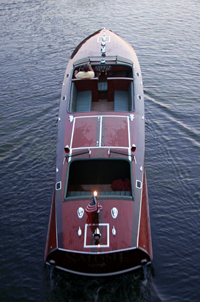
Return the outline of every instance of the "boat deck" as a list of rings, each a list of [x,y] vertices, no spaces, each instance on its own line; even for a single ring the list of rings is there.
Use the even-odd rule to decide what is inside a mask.
[[[64,78],[61,99],[58,122],[55,193],[52,203],[45,257],[46,261],[63,270],[79,274],[94,276],[117,274],[140,267],[145,263],[150,263],[152,256],[147,187],[144,163],[145,143],[144,98],[141,71],[137,57],[132,47],[118,36],[107,30],[101,30],[85,39],[74,51],[68,64]],[[84,63],[90,63],[95,73],[95,77],[91,79],[76,79],[74,75],[75,71],[81,69]],[[87,211],[89,206],[95,199],[95,209],[91,213]],[[94,191],[98,193],[94,200]]]

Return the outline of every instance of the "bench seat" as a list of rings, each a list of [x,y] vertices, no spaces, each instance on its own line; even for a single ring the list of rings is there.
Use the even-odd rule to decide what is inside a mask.
[[[128,90],[115,90],[114,93],[114,111],[129,111],[133,110],[133,85],[132,81],[129,85],[129,86]]]
[[[76,112],[80,112],[91,111],[92,95],[92,91],[88,90],[90,91],[85,91],[77,92],[76,107]]]
[[[129,99],[128,92],[126,91],[114,91],[114,111],[129,111]]]
[[[132,192],[130,191],[99,191],[98,194],[98,196],[107,196],[111,197],[120,196],[132,196]],[[67,196],[68,197],[76,197],[85,196],[92,197],[93,195],[94,194],[90,191],[68,191]]]

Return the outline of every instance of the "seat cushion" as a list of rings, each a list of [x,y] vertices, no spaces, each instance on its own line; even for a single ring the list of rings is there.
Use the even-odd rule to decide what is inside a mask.
[[[77,92],[77,97],[76,108],[76,112],[92,111],[91,110],[92,95],[92,91],[80,91],[82,92]]]
[[[107,82],[98,82],[98,91],[102,92],[106,92],[108,89],[108,87]]]
[[[129,111],[129,100],[128,91],[114,91],[114,111]]]

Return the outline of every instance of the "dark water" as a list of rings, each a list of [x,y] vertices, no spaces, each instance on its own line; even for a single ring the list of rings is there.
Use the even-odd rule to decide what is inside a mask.
[[[196,0],[140,1],[111,1],[27,0],[0,0],[0,67],[0,163],[1,187],[0,191],[1,203],[0,230],[0,301],[167,301],[200,301],[200,242],[199,238],[200,232],[200,104],[199,97],[200,75],[200,2]],[[44,252],[55,170],[55,153],[57,120],[62,81],[69,56],[76,45],[87,36],[102,27],[107,27],[120,35],[133,46],[138,56],[142,71],[145,90],[146,134],[146,161],[154,258],[152,268],[143,273],[134,273],[107,279],[90,279],[67,275],[63,276],[46,268],[43,261]]]

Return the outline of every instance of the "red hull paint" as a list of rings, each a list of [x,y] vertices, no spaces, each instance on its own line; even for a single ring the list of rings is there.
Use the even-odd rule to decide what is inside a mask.
[[[144,99],[141,72],[137,58],[131,46],[110,31],[102,30],[85,39],[75,50],[67,67],[63,83],[59,115],[56,166],[56,173],[55,190],[52,202],[45,254],[45,262],[62,270],[78,274],[97,276],[102,276],[123,273],[138,268],[152,260],[152,251],[147,186],[144,164]],[[90,80],[79,80],[73,79],[74,68],[82,64],[78,62],[88,56],[90,56],[92,67],[102,71],[98,77]],[[97,200],[103,208],[99,213],[87,214],[85,210],[91,199],[91,191],[97,190],[99,194]],[[87,101],[91,92],[92,95],[90,109],[84,109],[82,113],[76,110],[78,99],[73,103],[77,93],[86,93],[87,98],[82,97],[80,105]],[[112,182],[118,182],[120,178],[130,180],[130,189],[119,189],[116,193],[112,187]],[[103,35],[107,44],[106,56],[97,58],[101,44]],[[98,90],[98,85],[106,82],[107,91]],[[100,234],[97,241],[94,235],[97,230]],[[136,145],[136,151],[131,151],[132,144]],[[116,95],[124,101],[117,103]],[[66,145],[69,153],[63,151]],[[117,216],[112,215],[117,210]],[[121,112],[118,108],[124,108]],[[113,57],[115,55],[124,57]],[[108,67],[108,72],[104,70]],[[79,217],[79,212],[83,213]],[[123,107],[126,101],[127,105]]]

